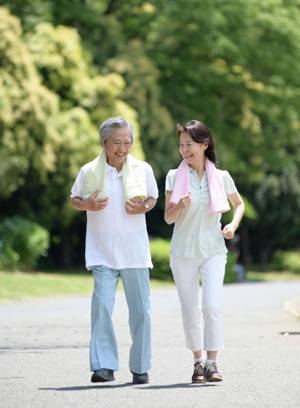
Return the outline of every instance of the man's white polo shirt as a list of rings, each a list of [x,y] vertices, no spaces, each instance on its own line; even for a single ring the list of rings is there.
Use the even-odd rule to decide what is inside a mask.
[[[103,265],[116,269],[153,267],[149,247],[149,242],[145,218],[145,214],[132,215],[128,215],[125,210],[125,205],[122,180],[122,170],[119,174],[116,169],[107,164],[106,171],[106,191],[108,199],[108,203],[105,209],[98,211],[86,211],[87,215],[86,246],[86,265],[87,269],[92,269],[92,266]],[[148,196],[156,199],[158,196],[158,191],[156,181],[151,166],[145,162],[141,162],[144,167]],[[82,197],[84,181],[87,165],[84,165],[81,169],[71,190],[71,197]]]

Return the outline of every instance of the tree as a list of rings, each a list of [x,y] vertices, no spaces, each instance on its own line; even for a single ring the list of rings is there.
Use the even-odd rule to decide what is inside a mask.
[[[174,135],[175,123],[194,118],[201,120],[210,127],[216,140],[219,155],[220,167],[228,169],[234,178],[239,189],[254,207],[258,215],[255,221],[247,218],[243,221],[242,232],[244,243],[249,241],[251,253],[255,260],[260,259],[264,262],[278,245],[288,247],[296,245],[300,238],[299,213],[299,169],[300,165],[299,136],[300,123],[299,110],[300,87],[299,0],[227,0],[178,0],[170,2],[134,0],[123,2],[116,0],[73,1],[70,9],[68,0],[54,0],[48,1],[26,0],[23,8],[18,0],[12,0],[9,7],[19,13],[26,31],[31,31],[42,18],[56,25],[62,24],[76,27],[98,70],[102,75],[117,72],[124,78],[125,84],[120,99],[130,104],[138,113],[138,118],[141,128],[141,138],[147,160],[153,165],[162,193],[164,178],[168,169],[177,166],[179,159]],[[159,234],[162,230],[161,221],[154,228]],[[163,208],[163,198],[158,205]],[[294,227],[287,230],[287,224]]]
[[[123,24],[115,12],[122,4],[118,1],[95,0],[91,2],[84,0],[72,0],[72,7],[69,0],[52,0],[48,1],[32,0],[27,0],[23,3],[18,0],[12,0],[9,5],[10,9],[21,18],[23,27],[29,34],[38,30],[37,36],[48,38],[45,27],[40,25],[40,21],[46,21],[54,26],[60,26],[56,34],[56,38],[63,36],[64,25],[75,28],[80,36],[85,48],[89,53],[85,52],[84,57],[89,59],[94,71],[105,75],[118,72],[124,79],[123,93],[118,97],[128,105],[134,108],[138,115],[137,119],[140,127],[141,141],[147,160],[153,167],[156,177],[164,178],[171,164],[178,161],[176,138],[174,134],[175,127],[171,115],[161,101],[160,90],[158,84],[160,73],[147,55],[143,43],[137,40],[128,41],[123,32]],[[50,74],[41,70],[45,85],[61,95],[62,88],[59,90],[54,83],[56,74],[54,68],[51,72],[52,80],[46,76]],[[50,45],[45,39],[39,42],[44,45],[49,49]],[[101,107],[101,117],[105,116],[104,103]],[[128,7],[134,6],[138,1],[129,1]],[[71,80],[68,76],[68,67],[66,67],[65,80]],[[32,47],[34,54],[36,49]],[[168,150],[168,155],[164,154]],[[59,41],[63,42],[62,37]]]
[[[5,215],[18,214],[33,221],[37,221],[60,237],[63,263],[70,264],[69,237],[66,232],[76,213],[69,204],[70,189],[81,166],[95,157],[100,153],[97,128],[106,117],[118,115],[125,116],[132,122],[136,136],[132,154],[139,158],[145,158],[139,140],[139,128],[136,111],[119,98],[125,84],[121,76],[116,73],[111,73],[105,76],[93,73],[93,69],[86,61],[90,61],[88,54],[86,59],[76,30],[64,27],[54,28],[50,23],[41,23],[35,27],[34,32],[26,36],[28,47],[22,38],[22,30],[18,19],[10,14],[6,9],[1,8],[0,19],[0,64],[1,82],[0,92],[2,104],[0,112],[0,155],[3,161],[1,168],[3,179],[0,192],[2,204],[0,214]]]
[[[116,16],[124,21],[123,31],[127,39],[138,38],[143,43],[148,55],[161,72],[160,83],[164,103],[175,119],[180,122],[193,118],[203,121],[211,128],[216,139],[221,167],[228,169],[236,181],[239,189],[254,206],[258,214],[256,221],[244,220],[244,228],[250,228],[252,235],[252,255],[265,262],[276,245],[294,245],[300,237],[299,215],[299,175],[300,159],[299,142],[300,116],[299,112],[300,92],[300,64],[299,25],[300,17],[299,0],[280,1],[234,0],[197,0],[169,2],[160,2],[155,0],[135,7],[124,5],[118,8]],[[287,230],[287,224],[293,226]]]
[[[1,8],[0,19],[0,93],[1,97],[0,118],[0,141],[2,165],[1,170],[1,187],[0,194],[2,199],[10,196],[24,185],[26,175],[31,171],[38,173],[38,179],[45,180],[48,171],[53,171],[55,164],[55,152],[56,141],[53,133],[55,133],[52,123],[47,120],[58,113],[58,101],[57,96],[42,85],[28,49],[21,38],[22,30],[18,19],[10,14],[6,9]]]

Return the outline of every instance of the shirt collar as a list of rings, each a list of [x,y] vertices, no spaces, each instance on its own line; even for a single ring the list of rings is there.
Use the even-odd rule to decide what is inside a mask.
[[[196,173],[189,165],[189,172],[194,172],[196,175]],[[204,176],[206,176],[206,168],[204,171]]]
[[[106,174],[108,174],[110,172],[115,170],[116,172],[116,168],[111,166],[107,163],[106,164]],[[122,170],[118,173],[117,177],[122,176]]]

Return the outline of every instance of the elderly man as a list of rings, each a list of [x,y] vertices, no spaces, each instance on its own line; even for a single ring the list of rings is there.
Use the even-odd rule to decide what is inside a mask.
[[[150,165],[134,158],[129,154],[134,138],[133,128],[130,122],[120,117],[116,117],[105,120],[99,129],[100,143],[103,149],[99,157],[82,167],[72,188],[71,203],[75,209],[87,212],[86,252],[86,268],[93,271],[94,281],[94,290],[92,298],[91,315],[92,332],[90,346],[90,366],[93,373],[91,382],[114,381],[114,373],[119,367],[117,344],[111,316],[112,316],[119,276],[121,277],[129,310],[129,321],[132,344],[130,351],[129,366],[135,384],[147,383],[149,379],[147,371],[151,368],[151,316],[149,270],[152,265],[145,219],[145,214],[155,206],[158,195],[157,185]]]

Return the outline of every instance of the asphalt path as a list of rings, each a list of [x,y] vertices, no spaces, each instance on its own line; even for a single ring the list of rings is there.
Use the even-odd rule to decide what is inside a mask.
[[[218,368],[224,379],[222,383],[191,384],[193,365],[191,352],[185,348],[180,308],[175,288],[152,291],[153,325],[153,367],[150,371],[150,384],[133,385],[128,367],[128,355],[131,342],[128,326],[128,312],[123,293],[117,293],[114,318],[119,349],[120,371],[115,373],[116,381],[102,384],[90,383],[89,359],[90,319],[90,296],[57,298],[52,299],[0,304],[0,408],[13,408],[118,407],[207,407],[211,408],[244,407],[300,407],[300,321],[283,310],[283,302],[300,295],[300,281],[268,283],[238,283],[224,286],[223,297],[225,348],[218,356]]]

